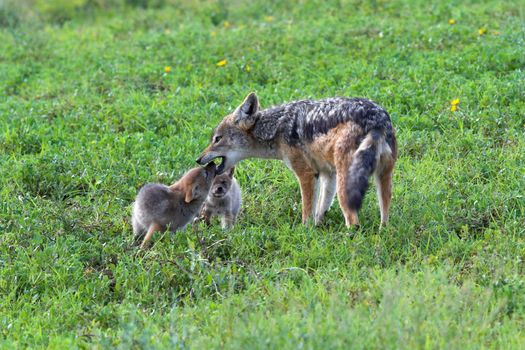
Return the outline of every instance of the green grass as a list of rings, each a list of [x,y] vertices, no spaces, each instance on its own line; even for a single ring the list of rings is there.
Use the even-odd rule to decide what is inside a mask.
[[[525,342],[525,7],[517,0],[466,1],[254,1],[156,1],[149,8],[141,1],[25,1],[0,3],[0,348],[218,348],[259,349],[275,348],[442,349],[521,348]],[[141,253],[133,245],[129,208],[139,187],[148,182],[170,183],[193,165],[218,121],[250,92],[256,90],[264,106],[306,97],[317,98],[337,95],[370,97],[389,110],[397,131],[400,153],[395,172],[391,225],[379,231],[379,212],[372,186],[360,214],[361,230],[347,230],[336,203],[320,228],[300,224],[300,193],[295,179],[281,162],[260,160],[244,161],[236,168],[245,201],[237,227],[226,233],[216,226],[196,234],[189,231],[155,237],[152,249]],[[460,98],[458,110],[452,113],[450,101]],[[224,68],[215,64],[226,58]]]

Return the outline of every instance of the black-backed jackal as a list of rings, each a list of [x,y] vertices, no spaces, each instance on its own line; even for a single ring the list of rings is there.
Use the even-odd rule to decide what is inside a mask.
[[[222,162],[218,167],[218,174],[230,168],[241,160],[248,158],[260,158],[281,159],[295,173],[300,185],[302,200],[302,220],[305,224],[313,213],[315,224],[319,224],[337,194],[347,226],[358,224],[358,215],[368,184],[368,176],[375,175],[382,225],[387,224],[392,191],[392,174],[397,155],[396,139],[389,115],[386,111],[374,102],[361,98],[330,98],[319,100],[301,100],[261,110],[256,94],[250,93],[235,111],[224,118],[214,130],[211,142],[196,162],[206,164],[217,158],[221,158]]]

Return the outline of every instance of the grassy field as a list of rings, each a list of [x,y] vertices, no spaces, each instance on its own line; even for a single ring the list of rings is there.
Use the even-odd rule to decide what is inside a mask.
[[[0,348],[192,348],[281,349],[285,348],[428,349],[519,349],[525,340],[525,4],[512,0],[462,1],[232,1],[142,1],[7,1],[0,1]],[[340,95],[369,97],[389,110],[397,131],[400,153],[394,177],[394,195],[390,226],[379,231],[379,211],[372,185],[360,214],[362,228],[348,231],[336,202],[320,228],[300,224],[300,192],[294,177],[281,162],[263,160],[243,161],[236,169],[245,200],[238,226],[226,233],[217,225],[196,234],[189,231],[155,237],[152,249],[141,253],[133,244],[130,218],[132,202],[140,186],[148,182],[171,183],[194,164],[217,122],[251,91],[257,91],[264,107],[295,99]]]

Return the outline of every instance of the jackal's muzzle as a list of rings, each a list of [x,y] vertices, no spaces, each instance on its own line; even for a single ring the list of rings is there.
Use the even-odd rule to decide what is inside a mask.
[[[209,163],[214,161],[215,159],[220,158],[221,160],[220,164],[216,167],[216,174],[218,175],[222,174],[225,169],[226,162],[226,158],[225,156],[221,156],[213,153],[206,153],[208,154],[204,154],[195,161],[200,165],[208,164]]]

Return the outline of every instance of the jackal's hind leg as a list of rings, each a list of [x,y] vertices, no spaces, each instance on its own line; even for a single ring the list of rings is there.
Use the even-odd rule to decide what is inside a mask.
[[[344,183],[346,182],[346,174],[340,177],[344,178],[338,182],[337,187],[337,193],[340,206],[342,211],[345,218],[345,223],[348,228],[354,225],[359,225],[358,214],[356,210],[349,208],[347,199],[347,195]]]
[[[382,154],[380,161],[379,168],[375,175],[375,179],[377,191],[378,200],[380,209],[381,219],[381,226],[385,226],[388,222],[389,216],[389,210],[391,201],[392,191],[392,174],[394,166],[394,159],[389,155],[383,156]]]
[[[347,227],[359,224],[357,210],[351,209],[349,205],[347,184],[349,175],[349,169],[352,162],[353,156],[353,151],[351,154],[348,150],[347,152],[339,152],[336,154],[337,192],[338,200],[342,211],[345,218],[345,223]]]

